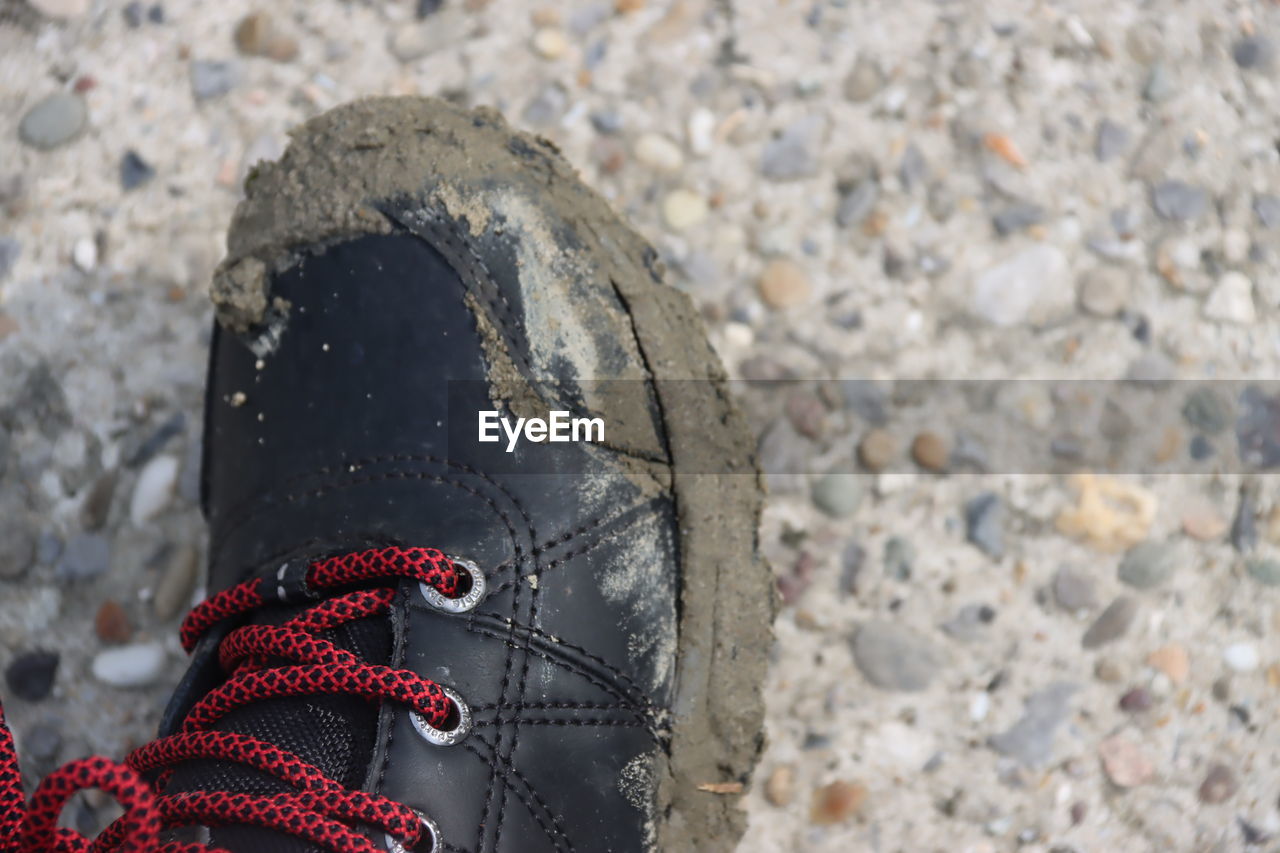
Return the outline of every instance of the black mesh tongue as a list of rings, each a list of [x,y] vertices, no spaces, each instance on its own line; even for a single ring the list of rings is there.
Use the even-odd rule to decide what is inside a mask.
[[[379,705],[353,696],[334,695],[330,696],[304,696],[263,700],[234,709],[211,728],[249,735],[299,756],[345,787],[361,790],[374,752]],[[179,764],[165,792],[212,791],[266,795],[293,790],[289,786],[271,776],[234,762],[203,760]],[[389,616],[375,616],[345,624],[321,636],[372,664],[389,665],[393,646],[393,631]],[[269,830],[245,826],[231,826],[212,829],[210,844],[240,853],[305,853],[316,848],[307,842]],[[254,621],[263,624],[279,624],[305,608],[265,608]]]

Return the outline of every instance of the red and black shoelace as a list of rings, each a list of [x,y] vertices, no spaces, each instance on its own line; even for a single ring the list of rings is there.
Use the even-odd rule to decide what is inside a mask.
[[[249,825],[275,830],[340,853],[380,853],[385,850],[357,827],[379,830],[411,850],[426,832],[417,812],[387,798],[345,788],[314,766],[268,742],[232,732],[210,731],[210,727],[233,709],[263,699],[305,695],[344,694],[375,702],[390,700],[418,713],[428,725],[444,729],[453,716],[452,701],[439,685],[410,671],[371,664],[319,635],[345,623],[388,612],[400,578],[412,578],[453,599],[465,593],[471,576],[439,549],[388,547],[353,552],[301,565],[296,581],[313,605],[280,625],[245,625],[232,630],[218,645],[218,659],[228,679],[194,705],[176,734],[153,741],[131,753],[122,764],[97,756],[70,762],[46,776],[25,802],[13,739],[0,710],[0,853],[115,853],[119,851],[191,853],[216,849],[188,842],[160,843],[161,832],[183,826]],[[278,575],[254,578],[215,595],[192,610],[181,627],[181,642],[189,654],[203,635],[223,620],[245,617],[259,607],[280,603],[286,594],[284,569]],[[211,791],[162,794],[175,764],[198,759],[238,762],[279,779],[293,789],[273,796]],[[72,794],[95,787],[117,798],[126,812],[93,840],[55,824]]]

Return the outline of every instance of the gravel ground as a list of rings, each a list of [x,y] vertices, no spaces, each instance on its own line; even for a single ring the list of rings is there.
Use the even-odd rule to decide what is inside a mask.
[[[6,707],[31,777],[89,750],[117,754],[150,736],[182,663],[175,623],[198,589],[203,536],[194,497],[203,358],[211,312],[203,296],[246,170],[282,151],[288,127],[361,94],[428,93],[503,109],[514,122],[545,134],[656,243],[679,284],[695,298],[760,432],[773,495],[762,533],[784,597],[769,688],[767,756],[742,799],[752,824],[740,850],[1225,851],[1280,849],[1280,610],[1280,486],[1262,472],[1280,462],[1280,396],[1237,386],[1168,384],[1169,379],[1255,379],[1280,376],[1280,6],[1264,0],[877,2],[870,0],[603,0],[533,6],[513,0],[127,4],[102,0],[0,0],[0,661],[6,669]],[[1164,395],[1169,418],[1106,417],[1079,432],[1143,448],[1151,458],[1096,476],[1073,474],[1076,436],[1059,432],[1076,405],[1056,379],[1124,380],[1121,396]],[[1011,463],[997,434],[967,430],[925,405],[934,387],[902,379],[1046,379],[990,387],[1025,430],[1042,437],[1042,457]],[[100,826],[114,807],[90,797],[73,810],[78,825]],[[798,382],[853,377],[896,381],[882,386]]]

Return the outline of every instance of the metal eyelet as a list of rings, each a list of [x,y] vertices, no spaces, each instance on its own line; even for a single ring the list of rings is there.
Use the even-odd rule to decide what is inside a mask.
[[[419,850],[416,846],[412,851],[404,846],[400,841],[389,834],[384,834],[385,842],[390,853],[430,853],[437,853],[443,849],[443,845],[439,828],[435,821],[422,812],[415,809],[415,813],[426,830],[431,843],[430,851]]]
[[[466,569],[470,576],[471,581],[470,588],[465,595],[457,598],[448,598],[434,588],[424,583],[420,583],[420,589],[427,603],[436,609],[447,613],[458,614],[467,612],[475,608],[486,595],[486,580],[483,572],[473,561],[450,557],[454,563]]]
[[[472,726],[472,715],[468,706],[459,694],[450,688],[442,686],[443,692],[454,705],[457,712],[457,723],[452,729],[444,730],[431,726],[417,711],[411,712],[411,720],[418,734],[430,743],[439,746],[453,746],[462,741],[468,734]]]

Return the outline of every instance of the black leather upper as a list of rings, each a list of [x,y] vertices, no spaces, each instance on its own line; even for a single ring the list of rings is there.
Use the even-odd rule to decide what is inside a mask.
[[[437,547],[483,566],[491,592],[473,614],[454,616],[430,610],[414,584],[402,584],[392,621],[392,662],[458,690],[475,712],[476,730],[458,747],[435,747],[416,735],[404,709],[384,703],[363,786],[419,809],[435,818],[450,851],[638,850],[651,838],[652,768],[672,694],[676,631],[677,535],[670,493],[617,452],[600,446],[527,444],[494,466],[495,447],[449,441],[449,421],[491,408],[486,357],[472,305],[488,312],[509,350],[526,346],[515,270],[487,278],[488,295],[426,240],[402,227],[395,234],[361,237],[306,256],[272,282],[272,295],[288,301],[287,320],[273,352],[257,354],[239,337],[217,329],[212,350],[207,408],[204,502],[211,529],[210,588],[221,590],[280,560],[391,542]],[[198,664],[170,710],[170,725],[218,676],[207,660]],[[548,398],[575,399],[573,375],[531,377]],[[660,442],[645,451],[648,468],[662,470]]]

